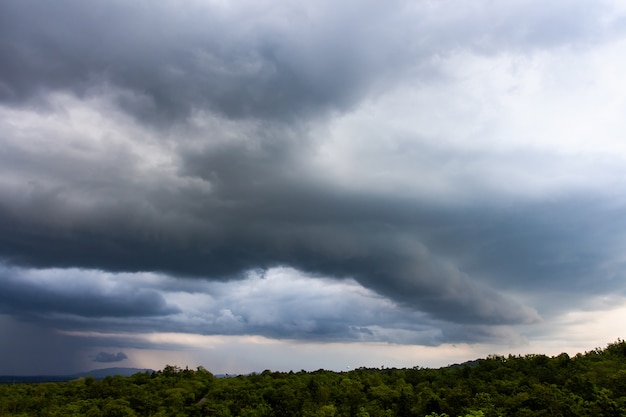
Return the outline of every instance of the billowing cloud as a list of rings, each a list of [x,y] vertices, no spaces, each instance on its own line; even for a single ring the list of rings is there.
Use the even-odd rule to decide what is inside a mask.
[[[108,363],[119,362],[126,360],[128,358],[127,355],[122,352],[119,352],[115,354],[114,353],[100,352],[93,358],[94,362]]]
[[[59,315],[71,315],[85,318],[161,316],[176,313],[178,309],[167,304],[164,298],[157,291],[135,287],[127,284],[110,282],[104,278],[94,282],[93,275],[82,271],[67,270],[24,271],[8,268],[2,268],[0,279],[3,290],[0,300],[0,308],[7,313],[42,316]]]
[[[214,1],[148,4],[18,1],[8,0],[0,8],[0,313],[67,332],[178,332],[207,335],[254,336],[305,341],[358,341],[435,345],[445,343],[525,343],[534,330],[579,307],[593,309],[604,296],[623,296],[624,199],[618,192],[626,177],[624,130],[624,9],[614,2],[441,2],[359,2],[280,5],[272,1],[233,4]]]
[[[95,332],[112,335],[109,342],[116,346],[116,334],[135,331],[152,332],[186,332],[192,334],[219,335],[255,335],[286,339],[333,341],[358,341],[436,344],[446,339],[440,330],[433,330],[433,322],[425,315],[400,306],[351,280],[338,281],[325,278],[306,276],[293,269],[277,268],[261,273],[251,273],[243,280],[219,282],[174,279],[166,276],[153,274],[112,274],[96,271],[40,270],[36,273],[12,270],[16,281],[31,283],[22,294],[11,288],[20,286],[16,283],[2,282],[7,292],[1,304],[6,312],[22,320],[38,323],[45,322],[50,326],[66,331]],[[142,300],[139,294],[151,294],[147,300]],[[84,284],[77,284],[77,276],[84,280]]]

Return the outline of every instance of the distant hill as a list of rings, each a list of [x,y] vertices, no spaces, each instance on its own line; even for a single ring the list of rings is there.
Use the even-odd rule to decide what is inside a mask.
[[[124,376],[130,376],[136,373],[143,372],[154,372],[150,369],[131,368],[115,367],[111,368],[97,369],[84,372],[67,375],[45,375],[23,376],[0,376],[0,383],[29,383],[52,382],[62,382],[69,381],[90,376],[98,380],[106,378],[108,376],[113,376],[117,375]]]
[[[110,368],[98,369],[71,375],[74,379],[82,377],[92,376],[96,379],[103,379],[107,376],[112,376],[116,375],[125,376],[130,376],[136,373],[145,372],[153,372],[152,369],[126,368],[122,367],[114,367]]]

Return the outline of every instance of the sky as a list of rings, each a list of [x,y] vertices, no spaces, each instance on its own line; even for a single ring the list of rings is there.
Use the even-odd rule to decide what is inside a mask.
[[[438,367],[495,354],[583,352],[623,338],[626,315],[626,77],[626,8],[621,1],[585,0],[453,0],[387,1],[167,0],[159,1],[1,0],[0,11],[0,374],[63,374],[114,366],[160,369],[167,365],[203,367],[217,374],[275,370],[352,369],[358,367]]]

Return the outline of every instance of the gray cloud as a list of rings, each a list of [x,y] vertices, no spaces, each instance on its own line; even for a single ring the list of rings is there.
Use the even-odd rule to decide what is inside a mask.
[[[51,90],[68,90],[84,96],[109,83],[130,91],[117,103],[139,118],[156,123],[186,118],[196,109],[207,109],[227,116],[291,120],[297,116],[350,108],[370,91],[385,88],[397,76],[416,70],[432,75],[437,71],[430,61],[461,48],[491,53],[506,49],[532,50],[584,42],[611,33],[611,22],[598,25],[610,7],[587,1],[547,6],[537,2],[522,2],[510,4],[455,4],[444,2],[410,5],[395,3],[382,5],[374,1],[341,4],[320,2],[277,7],[270,2],[255,2],[239,8],[189,2],[184,7],[168,2],[147,6],[105,2],[88,5],[72,0],[52,4],[42,1],[24,3],[12,0],[3,2],[0,36],[0,98],[9,102],[25,102]]]
[[[567,286],[563,291],[586,285],[589,291],[605,292],[601,284],[588,285],[588,277],[601,273],[597,266],[617,255],[621,243],[597,229],[605,226],[599,221],[620,211],[595,206],[596,198],[575,198],[554,203],[519,206],[514,210],[478,206],[474,208],[447,208],[394,198],[337,191],[327,184],[321,184],[296,165],[297,158],[284,151],[251,150],[240,147],[191,157],[184,174],[202,179],[211,184],[211,192],[204,196],[181,195],[179,201],[163,201],[158,197],[151,198],[152,208],[132,198],[124,208],[92,213],[73,234],[64,237],[65,226],[61,220],[53,223],[56,201],[46,202],[49,211],[44,224],[35,226],[39,237],[36,241],[25,238],[34,231],[24,221],[32,222],[32,217],[20,218],[7,216],[6,232],[0,240],[5,256],[12,261],[38,266],[76,266],[124,271],[156,270],[179,274],[221,278],[236,277],[249,269],[288,265],[329,276],[352,277],[364,285],[398,301],[430,313],[437,318],[466,323],[488,322],[494,324],[528,323],[537,320],[537,313],[493,288],[536,291]],[[175,213],[175,218],[161,217],[154,212]],[[276,167],[276,156],[281,154],[286,161]],[[589,237],[586,241],[575,240],[581,232]],[[616,248],[614,253],[598,249],[607,246]],[[74,209],[65,205],[65,212],[58,210],[60,216]]]
[[[315,112],[328,108],[345,108],[361,96],[374,75],[396,61],[393,54],[401,37],[394,35],[384,43],[375,55],[359,46],[366,38],[377,44],[377,33],[385,29],[379,24],[364,26],[358,24],[350,9],[343,7],[316,6],[310,11],[306,5],[294,5],[279,11],[270,3],[251,4],[239,10],[209,4],[189,3],[183,11],[178,5],[165,3],[148,7],[102,2],[92,8],[73,0],[52,6],[42,1],[26,7],[16,2],[3,3],[1,56],[7,59],[0,69],[4,100],[22,101],[50,89],[67,89],[84,95],[99,83],[112,83],[133,93],[118,103],[138,117],[155,122],[160,119],[174,120],[188,116],[194,108],[207,108],[231,117],[260,117],[288,119],[301,113]],[[371,2],[360,8],[367,20],[394,12]]]
[[[119,352],[115,354],[114,353],[101,352],[97,353],[93,361],[96,362],[107,363],[120,362],[128,358],[127,355],[122,352]]]
[[[26,317],[34,316],[39,318],[57,314],[62,315],[69,315],[87,318],[112,317],[130,317],[163,316],[177,313],[179,311],[176,307],[169,305],[157,291],[122,285],[112,287],[104,282],[88,282],[94,278],[80,271],[61,270],[53,271],[31,272],[5,267],[0,270],[0,280],[3,290],[0,296],[0,309],[4,312]]]
[[[510,344],[522,338],[512,327],[462,323],[458,324],[432,319],[429,315],[395,302],[361,286],[353,280],[336,280],[305,275],[293,269],[276,268],[260,273],[251,273],[242,280],[219,282],[175,279],[167,276],[151,274],[113,274],[84,270],[80,275],[90,283],[65,294],[63,303],[58,303],[52,311],[45,303],[35,303],[42,298],[35,295],[33,301],[15,294],[8,287],[11,304],[3,300],[0,308],[26,325],[62,329],[66,338],[75,338],[78,346],[122,347],[144,349],[149,348],[180,349],[174,341],[150,342],[140,337],[140,333],[148,334],[162,332],[236,336],[255,335],[279,339],[325,342],[383,342],[434,346],[446,342],[506,340]],[[170,306],[167,314],[145,308],[138,315],[123,311],[107,315],[102,306],[120,304],[120,293],[135,293],[142,290],[154,292]],[[36,273],[22,273],[22,280],[32,281],[29,290],[34,294],[45,293],[51,298],[74,283],[76,271],[41,270]],[[86,294],[97,292],[100,288],[99,298],[90,301],[99,308],[99,315],[95,316],[92,311],[78,311]],[[59,279],[59,272],[69,275]],[[91,339],[94,334],[98,335],[97,341]]]
[[[340,281],[302,275],[297,270],[279,268],[266,271],[262,274],[250,273],[245,279],[225,282],[183,280],[155,274],[109,274],[96,271],[41,270],[35,273],[12,268],[13,280],[17,277],[33,296],[19,294],[4,282],[8,294],[0,303],[0,309],[26,323],[37,323],[61,329],[75,336],[94,331],[103,335],[98,345],[137,347],[147,347],[145,342],[118,337],[119,332],[178,332],[211,335],[258,335],[275,338],[326,341],[392,341],[398,343],[418,342],[422,344],[435,344],[441,342],[440,331],[433,333],[433,321],[425,315],[397,305],[391,301],[362,287],[352,280]],[[157,294],[162,304],[167,304],[166,311],[160,310],[157,302],[152,309],[140,304],[134,312],[119,308],[125,300],[120,294],[135,294],[142,291]],[[62,292],[66,293],[61,301],[52,306],[41,301],[44,297],[52,299]],[[93,309],[79,309],[86,298],[93,304]],[[88,284],[76,285],[76,277],[82,277]],[[104,309],[111,306],[117,307],[112,314]],[[98,293],[98,298],[88,295]],[[67,291],[68,286],[76,287]]]

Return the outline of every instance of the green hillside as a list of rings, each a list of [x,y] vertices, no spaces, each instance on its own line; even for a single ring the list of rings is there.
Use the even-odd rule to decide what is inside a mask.
[[[598,349],[571,357],[566,354],[550,357],[543,355],[509,356],[493,356],[466,364],[437,369],[414,368],[408,369],[371,369],[363,368],[341,373],[322,370],[311,372],[270,372],[219,379],[203,368],[192,370],[169,366],[161,371],[137,373],[129,377],[118,376],[97,380],[90,377],[59,383],[0,385],[0,416],[297,416],[527,416],[626,416],[626,342],[619,340],[603,349]]]

